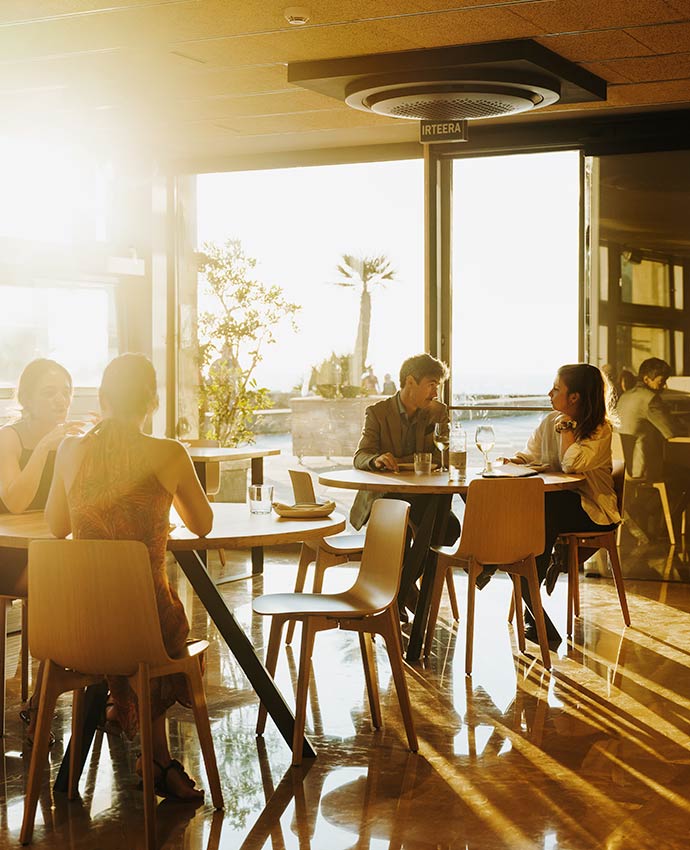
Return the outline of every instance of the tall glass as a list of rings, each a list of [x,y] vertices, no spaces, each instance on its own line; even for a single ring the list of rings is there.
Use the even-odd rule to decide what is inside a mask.
[[[476,429],[475,436],[475,443],[484,456],[485,464],[483,472],[489,472],[493,469],[489,457],[489,453],[495,444],[495,436],[493,427],[489,425],[481,425]]]

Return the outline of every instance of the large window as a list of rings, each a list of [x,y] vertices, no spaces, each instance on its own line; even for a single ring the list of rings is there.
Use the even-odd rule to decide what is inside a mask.
[[[453,301],[453,403],[480,407],[470,415],[495,419],[498,454],[520,448],[538,420],[540,413],[491,412],[483,405],[543,406],[557,367],[578,360],[580,159],[577,151],[455,160],[453,171],[452,297]]]

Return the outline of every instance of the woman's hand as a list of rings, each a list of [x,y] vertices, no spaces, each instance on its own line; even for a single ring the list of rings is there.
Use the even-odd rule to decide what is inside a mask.
[[[51,451],[56,450],[62,441],[67,436],[76,436],[82,434],[87,423],[80,421],[68,421],[57,425],[37,443],[36,450],[39,450],[47,454]]]

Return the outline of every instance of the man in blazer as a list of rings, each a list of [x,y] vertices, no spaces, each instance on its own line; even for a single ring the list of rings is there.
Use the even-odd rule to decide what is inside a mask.
[[[367,408],[361,437],[353,461],[355,468],[366,470],[398,470],[398,463],[413,461],[414,452],[431,451],[435,462],[440,461],[440,454],[433,444],[434,425],[438,422],[448,421],[448,407],[437,399],[439,387],[448,375],[447,365],[428,354],[421,354],[405,360],[400,369],[400,390],[394,395]],[[367,491],[358,491],[349,517],[353,526],[358,529],[367,522],[374,500],[384,495]],[[420,495],[409,497],[411,505],[410,519],[417,524],[421,521],[427,497]],[[446,541],[449,545],[457,539],[460,527],[458,519],[452,513],[447,524]]]

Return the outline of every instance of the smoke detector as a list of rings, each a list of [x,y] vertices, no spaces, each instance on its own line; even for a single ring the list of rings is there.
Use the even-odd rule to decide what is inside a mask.
[[[523,39],[503,42],[369,55],[330,60],[289,63],[288,81],[339,99],[354,108],[394,118],[441,121],[495,119],[532,111],[558,102],[572,103],[606,99],[606,82],[531,40]]]
[[[294,26],[303,26],[309,22],[311,15],[310,8],[299,6],[295,6],[293,7],[289,7],[284,10],[284,16],[288,23]]]

